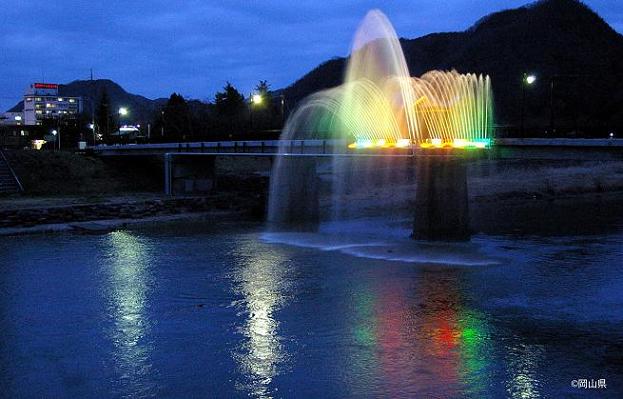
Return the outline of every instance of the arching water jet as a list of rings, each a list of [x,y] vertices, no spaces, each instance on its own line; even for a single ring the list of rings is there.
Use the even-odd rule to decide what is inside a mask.
[[[418,175],[414,237],[426,239],[463,239],[469,236],[465,163],[457,160],[452,154],[469,150],[481,150],[490,147],[493,112],[490,77],[476,74],[461,74],[456,71],[430,71],[420,77],[411,77],[399,40],[391,24],[379,10],[368,12],[356,33],[345,73],[344,83],[337,87],[315,93],[303,100],[289,118],[281,135],[282,140],[307,139],[343,139],[351,153],[372,151],[377,155],[389,155],[396,150],[417,160]],[[275,225],[314,225],[319,219],[318,201],[316,168],[319,163],[286,155],[288,147],[283,145],[273,167],[269,200],[268,220]],[[352,216],[350,197],[353,179],[357,179],[363,187],[369,181],[379,182],[373,188],[378,197],[395,195],[395,176],[409,176],[404,171],[404,162],[388,159],[357,160],[336,155],[332,162],[330,218],[337,219]],[[436,161],[419,161],[431,155],[444,155]]]

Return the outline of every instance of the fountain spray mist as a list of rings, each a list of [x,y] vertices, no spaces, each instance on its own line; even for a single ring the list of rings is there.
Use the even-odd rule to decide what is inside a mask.
[[[485,148],[490,145],[493,116],[491,82],[488,76],[472,74],[461,74],[455,71],[430,71],[420,77],[411,77],[399,40],[391,24],[383,13],[373,9],[366,16],[355,34],[351,52],[345,72],[344,83],[337,87],[315,93],[304,99],[288,119],[281,136],[282,140],[305,139],[344,139],[350,149],[390,148],[395,147],[421,149],[450,147],[457,148]],[[333,162],[333,200],[331,205],[333,218],[344,216],[346,197],[353,185],[348,179],[354,176],[362,183],[374,181],[376,191],[386,198],[396,188],[394,181],[403,172],[388,160],[375,163],[340,159],[336,157]],[[305,205],[308,198],[292,199],[292,179],[298,179],[302,167],[293,167],[293,161],[278,156],[272,171],[268,218],[272,223],[291,219],[291,215],[284,218],[284,212],[292,214],[292,204],[296,204],[297,212],[306,212],[309,207]],[[308,196],[316,187],[309,187],[293,195]],[[289,149],[284,146],[279,153],[286,153]]]

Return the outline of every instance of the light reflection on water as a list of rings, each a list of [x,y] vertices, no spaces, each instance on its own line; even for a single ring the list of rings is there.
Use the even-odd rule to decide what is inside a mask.
[[[495,248],[505,254],[503,265],[462,267],[405,263],[350,256],[340,252],[262,242],[261,231],[213,231],[204,226],[188,232],[117,232],[102,236],[18,237],[0,242],[0,316],[5,325],[0,332],[0,385],[9,385],[9,397],[290,397],[555,398],[574,395],[569,385],[570,379],[596,376],[616,383],[623,375],[620,362],[623,291],[623,235],[551,239],[531,238],[478,237],[483,249]],[[623,398],[620,387],[609,384],[607,395]]]
[[[544,355],[545,349],[540,345],[519,344],[508,348],[506,363],[507,365],[509,376],[506,382],[506,390],[510,398],[515,399],[536,399],[541,398],[542,381],[538,374],[539,368],[543,366]]]
[[[283,338],[279,334],[279,320],[275,314],[286,302],[290,284],[290,272],[287,263],[287,258],[277,250],[265,252],[259,246],[243,242],[234,256],[240,260],[232,277],[234,293],[240,296],[240,300],[231,303],[238,311],[238,316],[247,318],[237,331],[245,338],[233,351],[232,355],[239,365],[243,378],[237,381],[237,388],[247,392],[251,397],[266,398],[274,396],[274,388],[270,386],[273,378],[279,374],[285,366],[288,356],[283,346]]]
[[[120,231],[111,233],[107,237],[110,248],[107,288],[109,313],[114,325],[106,332],[114,347],[113,360],[118,380],[119,392],[122,396],[153,396],[154,385],[151,355],[154,349],[149,335],[152,322],[147,314],[151,280],[150,262],[152,257],[149,241],[128,232]]]
[[[464,393],[477,397],[486,397],[491,378],[493,349],[486,315],[472,308],[463,297],[461,289],[464,285],[459,270],[442,272],[420,272],[416,281],[396,279],[358,286],[352,297],[357,314],[353,322],[353,337],[356,343],[364,346],[367,356],[361,356],[361,349],[351,355],[352,379],[356,394],[364,394],[375,378],[384,381],[382,395],[392,397],[459,397]]]

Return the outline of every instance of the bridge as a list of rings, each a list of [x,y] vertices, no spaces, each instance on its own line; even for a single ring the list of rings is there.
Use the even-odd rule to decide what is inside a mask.
[[[413,234],[416,238],[435,240],[459,240],[468,239],[470,234],[468,215],[467,178],[466,166],[469,161],[485,158],[491,159],[536,160],[617,161],[623,161],[623,139],[567,139],[508,138],[496,140],[491,149],[417,148],[411,145],[398,148],[371,148],[350,149],[345,140],[287,140],[200,142],[150,144],[134,144],[90,147],[89,151],[103,157],[126,157],[157,156],[163,159],[165,193],[171,195],[182,192],[209,191],[214,189],[217,175],[216,157],[258,157],[273,160],[278,156],[291,172],[279,181],[288,197],[281,201],[283,220],[278,221],[290,225],[317,223],[319,208],[317,192],[318,182],[316,171],[318,159],[339,157],[348,159],[367,158],[387,158],[413,160],[418,177]]]
[[[433,154],[430,150],[414,149],[410,147],[386,149],[373,148],[367,149],[349,149],[346,140],[265,140],[243,141],[192,142],[145,144],[103,145],[89,147],[88,150],[100,156],[161,156],[165,154],[200,153],[208,155],[224,155],[245,154],[249,156],[267,156],[277,154],[281,145],[286,151],[280,155],[309,154],[316,156],[351,155],[369,155],[394,156],[398,155],[425,156]],[[564,159],[587,160],[623,160],[623,139],[511,138],[495,139],[490,156],[497,159]]]

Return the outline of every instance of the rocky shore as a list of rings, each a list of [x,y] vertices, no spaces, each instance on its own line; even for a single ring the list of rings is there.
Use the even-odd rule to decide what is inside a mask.
[[[217,195],[195,197],[166,197],[155,199],[123,202],[88,204],[74,204],[63,206],[57,206],[0,210],[0,228],[29,227],[40,225],[103,220],[126,219],[139,219],[160,216],[193,213],[220,211],[227,211],[248,216],[250,218],[261,217],[264,205],[262,195],[238,195],[230,193],[221,193]]]

